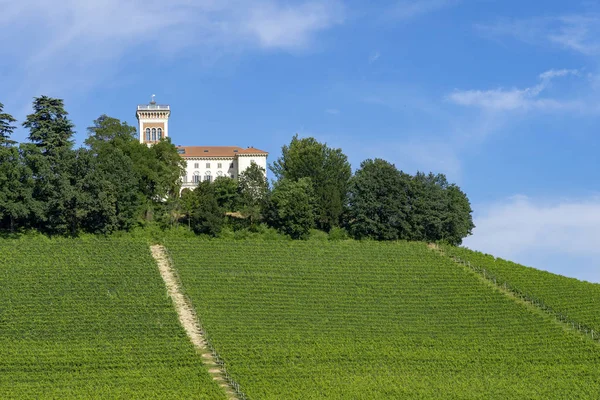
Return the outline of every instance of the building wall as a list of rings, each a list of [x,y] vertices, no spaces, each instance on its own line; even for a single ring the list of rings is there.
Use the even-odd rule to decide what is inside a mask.
[[[139,124],[139,137],[140,143],[156,143],[153,141],[146,141],[146,128],[157,128],[155,129],[161,128],[162,130],[163,137],[168,137],[168,124],[169,114],[165,112],[156,113],[152,112],[142,112],[138,111],[137,116]]]
[[[182,189],[187,188],[192,189],[196,187],[199,181],[204,181],[206,176],[210,176],[212,181],[218,177],[223,176],[235,179],[238,179],[239,173],[249,167],[252,161],[266,169],[266,156],[238,156],[227,158],[216,158],[188,157],[184,158],[186,162],[185,174],[182,178]],[[198,181],[194,181],[194,176],[198,176]]]
[[[239,167],[238,168],[238,174],[246,170],[250,166],[252,162],[256,163],[258,166],[264,168],[266,174],[267,165],[266,156],[253,156],[239,155],[238,158]]]

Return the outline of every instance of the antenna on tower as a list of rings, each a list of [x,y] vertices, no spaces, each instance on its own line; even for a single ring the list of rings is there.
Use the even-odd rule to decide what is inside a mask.
[[[155,100],[156,95],[154,94],[152,94],[151,99],[151,100],[150,104],[154,104],[156,103]]]

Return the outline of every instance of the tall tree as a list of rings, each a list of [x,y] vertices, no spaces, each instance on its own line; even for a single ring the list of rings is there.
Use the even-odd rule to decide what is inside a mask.
[[[15,126],[10,125],[17,121],[9,114],[3,112],[3,104],[0,102],[0,229],[4,229],[14,231],[17,226],[18,222],[24,220],[28,214],[28,207],[31,202],[31,194],[30,175],[23,164],[21,155],[15,141],[10,139],[10,135],[14,132]]]
[[[409,239],[411,231],[407,216],[410,211],[409,196],[410,176],[396,169],[394,165],[382,159],[368,160],[363,162],[350,181],[348,197],[348,207],[345,217],[345,224],[350,234],[357,239],[371,238],[381,240]]]
[[[444,221],[446,217],[447,202],[446,191],[448,184],[446,177],[442,174],[434,175],[432,172],[427,175],[421,172],[418,172],[412,179],[410,186],[411,190],[410,195],[410,199],[411,211],[408,217],[411,228],[411,233],[410,237],[412,240],[429,241],[437,241],[442,239],[444,235]]]
[[[267,222],[273,227],[295,239],[302,239],[307,237],[310,231],[314,226],[314,204],[313,185],[309,178],[302,178],[296,181],[284,178],[276,182],[271,195],[269,210],[267,213]]]
[[[88,189],[93,195],[94,202],[88,218],[88,224],[86,230],[106,232],[123,229],[127,230],[135,225],[145,202],[144,194],[140,190],[140,176],[130,155],[136,147],[147,151],[147,147],[139,144],[135,137],[136,129],[117,119],[102,114],[88,130],[88,137],[85,142],[89,147],[95,161],[90,176],[86,180],[88,184]]]
[[[193,192],[196,197],[195,208],[191,216],[191,226],[194,232],[200,234],[205,234],[215,236],[220,232],[224,223],[224,214],[222,210],[218,205],[215,194],[214,185],[208,181],[202,181]]]
[[[442,239],[453,245],[459,246],[464,238],[472,234],[472,231],[475,227],[472,217],[472,209],[467,196],[458,186],[452,184],[447,188],[446,195],[448,200],[447,204],[448,210],[447,216],[444,221],[444,229],[445,235]]]
[[[238,185],[235,180],[225,176],[221,176],[216,178],[213,184],[215,192],[216,199],[219,207],[228,212],[236,211],[239,204]]]
[[[313,186],[313,191],[315,198],[315,221],[318,228],[326,230],[339,225],[341,215],[343,211],[348,182],[351,176],[351,167],[345,154],[339,149],[333,149],[311,137],[299,139],[295,134],[289,146],[282,146],[282,156],[274,162],[271,168],[277,179],[298,180],[302,178],[310,178]]]
[[[74,124],[67,118],[68,114],[64,108],[63,100],[52,98],[45,96],[34,98],[33,107],[33,113],[28,115],[23,127],[30,129],[29,140],[34,143],[41,149],[43,153],[51,153],[55,150],[60,151],[63,149],[71,149],[73,144],[72,137],[74,133]]]
[[[82,194],[77,191],[74,182],[73,170],[76,156],[72,149],[72,139],[74,126],[67,117],[68,113],[64,109],[62,100],[42,96],[33,100],[33,111],[22,125],[30,130],[29,139],[33,145],[24,147],[27,166],[32,169],[34,180],[33,194],[35,217],[34,225],[41,230],[51,234],[75,234],[78,224],[77,218],[78,212],[75,208],[79,204],[78,197]]]
[[[262,219],[266,199],[269,191],[269,187],[265,169],[253,162],[245,171],[241,172],[238,178],[239,207],[242,214],[253,224]]]
[[[11,115],[7,113],[4,113],[4,105],[0,102],[0,146],[5,146],[10,145],[16,143],[10,139],[10,137],[16,128],[16,127],[10,124],[14,123],[17,120]]]

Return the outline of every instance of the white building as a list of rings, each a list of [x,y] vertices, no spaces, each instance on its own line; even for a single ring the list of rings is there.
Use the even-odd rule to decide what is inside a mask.
[[[177,146],[178,151],[182,158],[186,160],[186,171],[182,179],[182,188],[194,189],[200,181],[212,181],[217,177],[223,176],[235,179],[253,163],[265,169],[266,174],[268,152],[251,147],[245,148],[233,146]],[[136,115],[139,125],[138,129],[140,143],[151,145],[163,138],[169,137],[168,123],[170,115],[170,106],[156,104],[154,97],[148,105],[138,105]]]

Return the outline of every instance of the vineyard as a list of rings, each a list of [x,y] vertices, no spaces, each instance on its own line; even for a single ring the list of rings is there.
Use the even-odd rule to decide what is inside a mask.
[[[515,300],[489,284],[483,283],[477,273],[429,249],[422,243],[330,242],[275,242],[180,239],[169,239],[165,244],[210,342],[243,392],[251,399],[486,398],[506,399],[595,398],[600,390],[600,345],[535,307]]]
[[[450,246],[443,246],[444,252],[450,256],[469,263],[473,267],[485,273],[500,286],[506,285],[513,292],[521,295],[569,323],[581,326],[581,330],[594,330],[596,339],[600,339],[600,285],[574,279],[527,267],[482,253]]]
[[[216,399],[225,398],[224,392],[212,380],[178,322],[176,313],[145,242],[122,239],[51,240],[38,237],[33,239],[7,240],[0,241],[0,399],[20,398],[37,399],[97,398]]]

